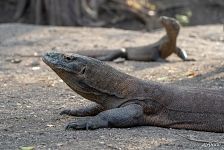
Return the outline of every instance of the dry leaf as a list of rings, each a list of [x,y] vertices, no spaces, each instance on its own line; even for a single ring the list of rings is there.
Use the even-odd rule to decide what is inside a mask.
[[[34,150],[35,147],[31,146],[24,146],[20,147],[20,150]]]

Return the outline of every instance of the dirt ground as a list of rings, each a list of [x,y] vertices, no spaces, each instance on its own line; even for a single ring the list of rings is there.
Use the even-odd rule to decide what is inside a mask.
[[[122,129],[102,129],[91,131],[65,131],[64,127],[66,123],[74,118],[72,117],[60,116],[59,113],[63,108],[77,108],[91,103],[75,93],[60,80],[60,78],[44,64],[38,56],[48,51],[58,51],[68,53],[74,52],[81,49],[103,49],[118,48],[126,46],[137,46],[155,42],[158,39],[164,34],[163,30],[150,33],[137,32],[114,29],[90,28],[77,28],[49,27],[14,24],[1,24],[0,27],[0,120],[0,149],[17,149],[27,147],[38,149],[165,149],[224,149],[224,134],[220,133],[199,132],[195,131],[168,129],[148,126]],[[222,25],[209,25],[205,26],[197,26],[182,29],[178,41],[178,45],[186,50],[190,58],[195,58],[196,62],[183,62],[174,55],[171,56],[168,63],[152,62],[142,62],[126,61],[123,63],[118,63],[110,62],[109,64],[122,71],[132,75],[143,79],[188,86],[219,88],[224,88],[224,34]]]

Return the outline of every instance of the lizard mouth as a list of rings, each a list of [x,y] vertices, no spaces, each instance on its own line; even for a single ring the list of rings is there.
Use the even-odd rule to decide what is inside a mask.
[[[59,61],[62,55],[63,54],[55,53],[47,53],[45,54],[44,54],[42,58],[43,62],[49,66],[52,70],[57,71],[65,69],[66,68],[62,65],[64,64]]]
[[[57,64],[57,60],[58,56],[56,58],[52,56],[55,56],[51,54],[57,54],[55,53],[47,53],[45,54],[44,54],[42,58],[43,62],[47,64],[49,66],[56,65]]]
[[[104,97],[108,95],[102,92],[92,87],[85,83],[85,76],[87,72],[88,68],[84,60],[82,60],[82,56],[77,55],[71,56],[73,55],[69,56],[59,53],[46,53],[42,58],[45,63],[53,70],[58,74],[61,79],[72,89],[79,94],[88,99],[94,100],[98,100],[99,98],[97,97]]]
[[[77,56],[68,56],[61,53],[55,53],[49,52],[51,53],[46,53],[42,58],[43,62],[47,64],[50,68],[56,72],[64,72],[64,73],[68,72],[72,73],[76,75],[81,75],[85,74],[86,70],[86,63],[85,65],[82,61],[78,61],[79,57]]]
[[[180,29],[180,25],[178,21],[173,18],[168,17],[164,16],[161,16],[159,19],[160,23],[167,29],[165,30],[170,30],[168,31],[172,32],[170,31],[175,32],[178,34]]]

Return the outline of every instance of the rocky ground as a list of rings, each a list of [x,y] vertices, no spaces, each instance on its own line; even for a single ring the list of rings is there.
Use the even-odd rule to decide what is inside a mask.
[[[84,106],[90,103],[86,100],[75,93],[64,84],[60,78],[47,67],[41,60],[39,56],[48,51],[58,51],[67,53],[71,53],[81,49],[103,49],[118,48],[126,46],[138,46],[154,42],[164,34],[163,30],[150,33],[137,32],[114,29],[92,28],[73,28],[36,26],[16,24],[0,24],[0,31],[0,121],[0,149],[17,149],[21,148],[50,149],[165,149],[224,149],[224,134],[218,133],[201,132],[186,130],[182,130],[168,129],[148,126],[122,129],[102,129],[91,131],[65,131],[64,127],[67,122],[73,119],[73,117],[60,116],[59,113],[63,108],[70,108]],[[124,72],[143,79],[188,86],[219,88],[224,88],[224,34],[222,25],[208,25],[182,28],[178,41],[178,45],[186,50],[190,58],[196,58],[195,62],[183,62],[174,55],[171,56],[168,63],[154,62],[142,62],[126,61],[122,63],[115,63],[113,62],[107,63]]]

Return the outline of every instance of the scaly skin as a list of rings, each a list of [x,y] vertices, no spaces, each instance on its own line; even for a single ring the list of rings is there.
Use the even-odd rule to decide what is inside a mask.
[[[178,21],[172,18],[161,16],[159,20],[162,26],[164,27],[166,31],[166,35],[165,35],[158,41],[156,43],[138,47],[129,47],[120,49],[110,50],[99,50],[95,51],[91,50],[85,50],[79,51],[76,53],[83,55],[91,57],[96,58],[103,61],[111,61],[119,57],[120,57],[124,58],[128,60],[145,61],[163,61],[172,54],[174,53],[183,60],[186,61],[192,61],[195,59],[188,59],[185,51],[178,47],[176,47],[176,41],[179,33],[180,27],[180,25]]]
[[[66,129],[92,129],[112,127],[128,127],[146,125],[150,125],[170,128],[187,129],[216,132],[224,132],[224,89],[204,89],[189,87],[184,87],[158,83],[150,81],[145,81],[131,76],[121,72],[102,62],[96,59],[75,54],[76,55],[67,56],[60,53],[48,53],[43,56],[43,61],[54,70],[61,79],[74,91],[85,98],[96,103],[97,104],[86,109],[70,110],[63,110],[60,114],[64,114],[83,117],[69,123],[66,127]]]

